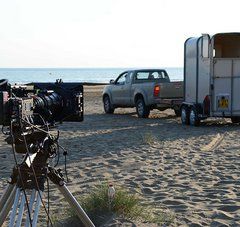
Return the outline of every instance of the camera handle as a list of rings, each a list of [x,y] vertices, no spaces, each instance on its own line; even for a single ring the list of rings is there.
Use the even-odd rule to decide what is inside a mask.
[[[0,87],[7,84],[8,82],[8,80],[6,79],[1,79],[0,82]]]

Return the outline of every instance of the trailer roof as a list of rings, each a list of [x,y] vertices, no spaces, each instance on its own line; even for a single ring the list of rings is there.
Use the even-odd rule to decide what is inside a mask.
[[[231,35],[240,36],[240,32],[229,32],[227,33],[218,33],[214,34],[211,38],[215,38],[214,37],[219,36],[222,35],[220,36],[224,36],[227,35],[225,36]]]

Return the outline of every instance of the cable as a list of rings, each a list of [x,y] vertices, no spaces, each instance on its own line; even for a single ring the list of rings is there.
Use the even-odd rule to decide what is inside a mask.
[[[39,186],[35,170],[33,166],[30,158],[29,157],[30,164],[32,168],[33,174],[37,188],[40,199],[45,211],[45,213],[46,213],[51,224],[52,227],[53,225],[51,219],[47,210],[45,204],[41,195]],[[20,121],[20,126],[24,140],[25,145],[27,152],[28,156],[30,156],[30,153],[28,149],[26,138],[23,132],[23,126],[21,120]],[[26,122],[30,124],[30,123],[24,120]],[[20,119],[22,119],[21,117]]]
[[[59,147],[64,151],[63,154],[65,158],[65,171],[67,182],[69,182],[67,171],[67,162],[66,157],[68,153],[68,152],[65,148],[60,145],[58,144],[60,143],[57,143],[58,147]]]
[[[39,116],[42,121],[45,126],[46,124],[47,130],[48,133],[49,131],[48,123],[44,120],[44,119],[39,113],[35,113],[32,115],[35,115]]]
[[[46,208],[45,204],[41,195],[39,186],[35,170],[33,166],[30,158],[29,157],[30,165],[32,168],[33,173],[35,180],[35,181],[37,188],[40,199],[45,211],[45,213],[46,213],[51,224],[51,226],[53,226],[52,222],[49,216],[49,214]],[[28,149],[26,138],[23,132],[23,126],[21,120],[20,121],[20,125],[24,140],[25,145],[27,152],[28,156],[30,156],[30,153]],[[26,121],[25,121],[25,122],[29,123]]]
[[[49,133],[49,128],[48,125],[40,114],[35,114],[39,116],[40,116],[43,121],[44,125],[48,126],[47,127],[47,129],[48,131],[42,130],[41,128],[37,127],[29,122],[21,118],[21,120],[22,120],[26,123],[38,130],[47,134],[51,137],[55,137]],[[55,167],[58,165],[60,156],[58,144],[57,146],[57,153],[58,157],[57,162],[54,166]],[[55,141],[58,141],[59,137],[59,131],[57,131],[57,138],[56,136]],[[52,158],[56,157],[55,155],[54,157],[50,157]]]
[[[48,126],[47,129],[48,131],[42,129],[34,125],[22,118],[19,119],[21,120],[29,125],[38,130],[45,133],[51,137],[53,137],[54,136],[50,134]],[[57,146],[61,148],[64,152],[63,154],[65,157],[65,171],[67,182],[69,181],[67,171],[67,163],[66,156],[68,152],[67,151],[67,150],[56,142]],[[45,211],[48,217],[48,222],[50,221],[52,227],[53,225],[51,219],[42,198],[40,192],[39,194],[40,198],[43,205]],[[23,135],[24,141],[26,148],[28,156],[29,154],[29,152],[27,144],[26,138],[23,132],[23,126],[21,121],[20,122],[21,130]],[[38,190],[39,193],[39,187],[35,171],[33,166],[32,165],[31,161],[30,159],[30,164],[32,167],[33,173],[36,183]],[[57,165],[59,161],[59,148],[58,150],[58,158]],[[43,118],[41,118],[45,124],[43,125],[47,125]],[[58,134],[57,139],[59,136],[59,132],[58,130]]]
[[[11,123],[10,128],[10,132],[12,139],[12,144],[11,142],[13,154],[17,170],[18,170],[18,172],[22,186],[23,191],[26,202],[28,213],[29,218],[30,222],[30,226],[32,227],[32,223],[31,214],[28,201],[26,193],[24,184],[21,172],[19,168],[19,166],[17,160],[16,153],[15,144],[15,140],[14,136],[12,132],[12,120]]]
[[[49,131],[44,130],[34,125],[22,118],[20,118],[20,119],[34,128],[49,135],[50,136],[54,136],[50,134]]]
[[[69,182],[67,170],[67,162],[66,155],[68,154],[64,154],[65,159],[64,163],[65,163],[64,167],[65,165],[65,171],[67,182]]]
[[[26,123],[38,130],[47,134],[52,137],[55,137],[49,133],[49,128],[47,124],[40,114],[36,114],[40,116],[43,121],[47,126],[48,131],[46,131],[36,126],[25,120],[21,118],[20,119],[24,121]],[[58,157],[57,162],[54,166],[55,167],[58,165],[60,156],[59,147],[60,147],[67,152],[66,150],[57,143],[56,142],[58,149],[57,148],[57,153]],[[58,141],[59,135],[59,131],[56,132],[58,132],[57,136],[55,140]]]
[[[50,189],[48,188],[50,188],[49,184],[49,180],[47,176],[47,194],[48,208],[48,215],[50,212]],[[49,227],[49,217],[47,220],[47,227]]]
[[[59,163],[60,155],[60,151],[59,146],[57,146],[57,161],[54,166],[55,168]],[[56,144],[58,145],[58,143]]]

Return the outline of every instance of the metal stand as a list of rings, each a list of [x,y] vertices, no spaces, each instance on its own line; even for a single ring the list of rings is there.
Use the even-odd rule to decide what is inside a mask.
[[[10,216],[9,227],[17,226],[18,227],[24,224],[25,227],[31,227],[29,226],[35,227],[37,226],[38,216],[41,204],[41,198],[43,191],[39,190],[39,191],[34,188],[25,190],[25,192],[29,192],[26,194],[30,194],[30,200],[28,206],[30,213],[27,212],[26,217],[24,217],[24,213],[26,205],[26,198],[22,189],[13,179],[16,179],[16,175],[9,184],[5,191],[0,200],[0,226],[2,226],[8,215],[12,207],[12,210]],[[50,180],[54,183],[75,212],[79,218],[86,227],[94,227],[94,225],[72,194],[68,189],[60,173],[54,169],[48,166],[48,171],[47,175]],[[23,223],[25,220],[25,224]]]

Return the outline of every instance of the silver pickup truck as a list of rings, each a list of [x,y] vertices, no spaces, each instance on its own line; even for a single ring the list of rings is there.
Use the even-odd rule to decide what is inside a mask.
[[[177,116],[180,116],[180,106],[183,100],[183,82],[179,81],[175,82],[170,82],[169,76],[165,70],[161,69],[145,69],[141,70],[132,70],[126,71],[122,73],[118,76],[116,80],[111,80],[109,85],[105,86],[103,93],[103,104],[105,113],[112,114],[115,108],[120,107],[135,107],[139,118],[146,118],[150,115],[150,110],[155,109],[164,110],[170,108],[174,109]]]

